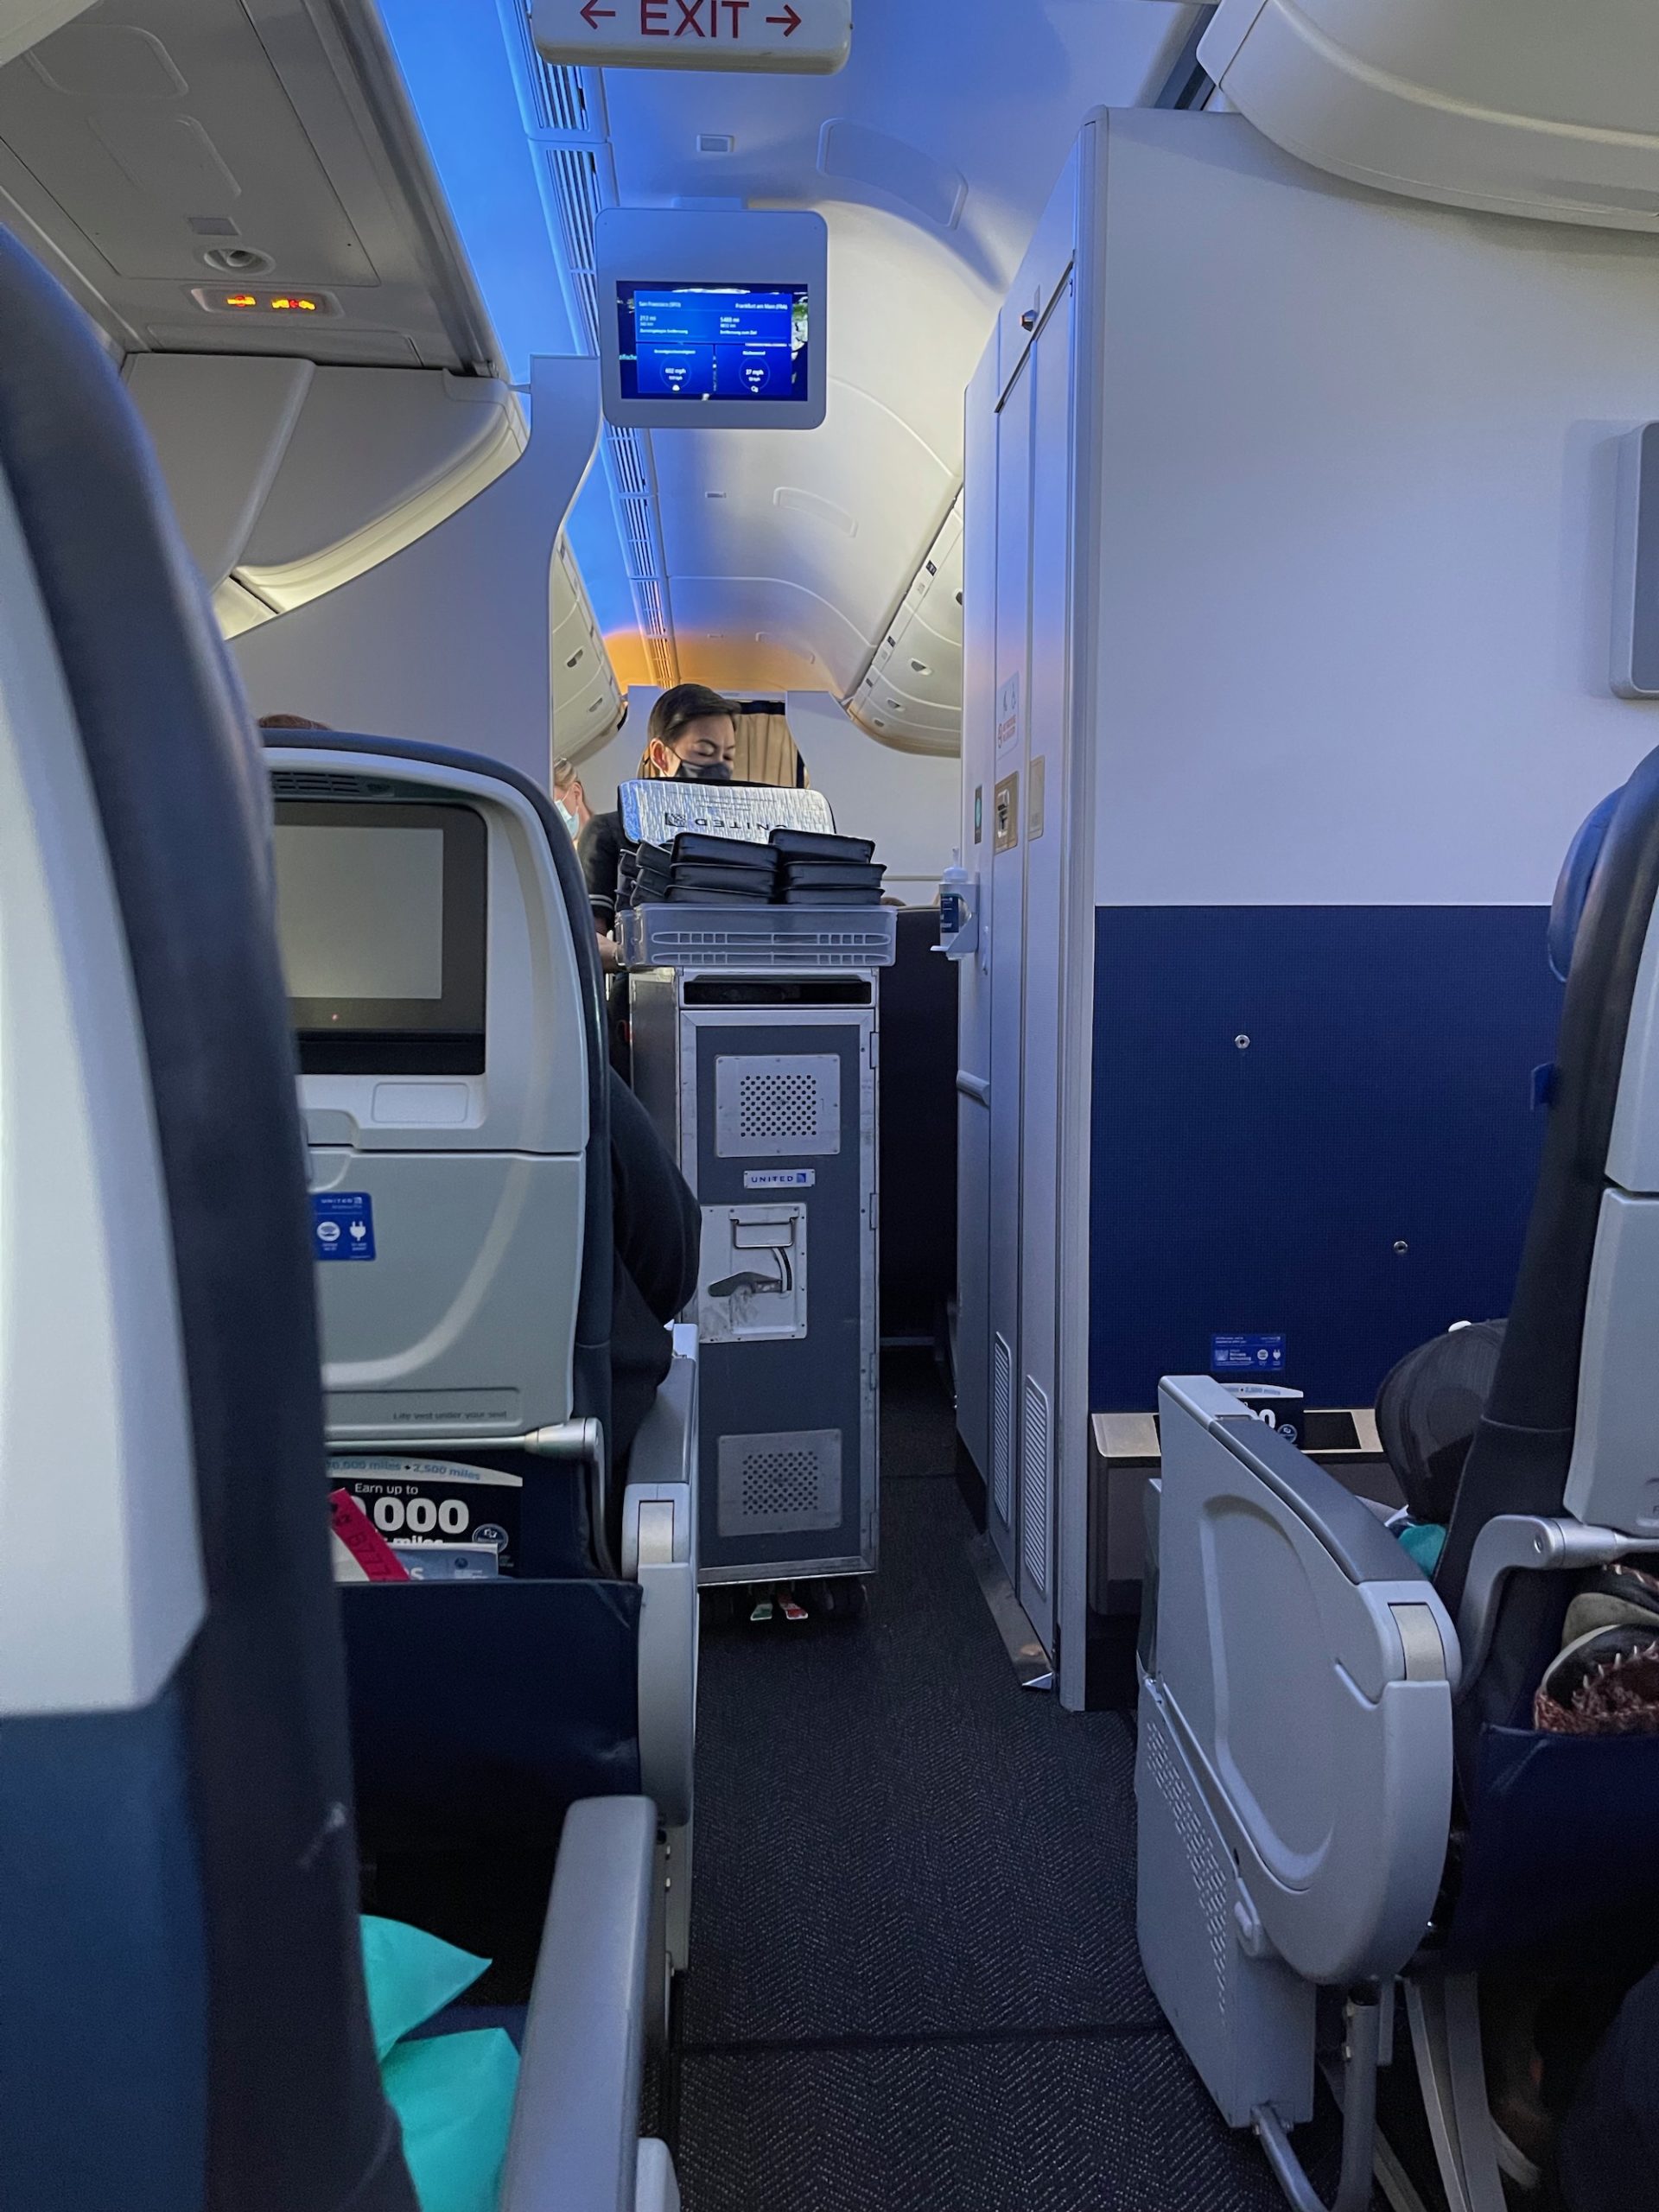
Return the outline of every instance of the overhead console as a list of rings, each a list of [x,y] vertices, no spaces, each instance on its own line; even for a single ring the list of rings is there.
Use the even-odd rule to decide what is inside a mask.
[[[596,254],[604,412],[611,423],[637,428],[816,428],[824,420],[827,228],[820,215],[799,212],[607,209],[597,219]]]
[[[1298,157],[1340,176],[1409,196],[1522,216],[1625,229],[1659,229],[1659,133],[1653,129],[1651,87],[1659,71],[1659,11],[1636,0],[1535,0],[1522,8],[1512,0],[1222,0],[1198,48],[1199,61],[1230,101],[1266,136]]]

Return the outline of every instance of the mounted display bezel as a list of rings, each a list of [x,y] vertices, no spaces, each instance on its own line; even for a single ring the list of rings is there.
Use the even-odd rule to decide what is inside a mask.
[[[595,252],[603,404],[606,418],[619,426],[647,429],[758,428],[808,429],[822,425],[827,409],[827,227],[822,217],[811,212],[606,209],[597,219]],[[671,291],[686,296],[689,308],[699,306],[696,295],[729,293],[751,322],[760,307],[753,296],[788,294],[792,320],[804,313],[804,375],[798,397],[707,395],[702,388],[715,378],[691,376],[694,391],[639,392],[636,377],[640,295]],[[627,330],[632,352],[624,350]]]
[[[483,1073],[486,1063],[488,832],[481,814],[465,803],[373,802],[341,798],[276,801],[276,830],[435,830],[442,836],[441,988],[436,995],[418,997],[294,996],[289,999],[302,1074],[455,1075]]]

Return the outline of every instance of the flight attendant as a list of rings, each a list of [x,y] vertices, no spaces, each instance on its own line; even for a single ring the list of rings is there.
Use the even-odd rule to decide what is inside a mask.
[[[638,771],[640,777],[716,783],[731,782],[736,743],[735,710],[728,701],[706,685],[685,683],[663,693],[650,712],[647,744]],[[592,816],[582,830],[579,849],[605,967],[612,969],[615,963],[614,925],[619,860],[625,841],[620,810]]]

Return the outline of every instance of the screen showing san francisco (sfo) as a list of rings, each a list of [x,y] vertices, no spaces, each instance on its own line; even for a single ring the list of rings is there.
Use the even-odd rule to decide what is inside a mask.
[[[805,284],[748,285],[617,281],[620,390],[623,398],[805,402],[808,397],[809,289]]]

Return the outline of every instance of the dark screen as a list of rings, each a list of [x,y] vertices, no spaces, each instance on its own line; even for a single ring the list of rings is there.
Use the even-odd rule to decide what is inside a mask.
[[[302,1071],[308,1073],[474,1073],[484,1070],[487,833],[482,817],[466,805],[338,801],[278,802],[275,840],[279,937]]]

